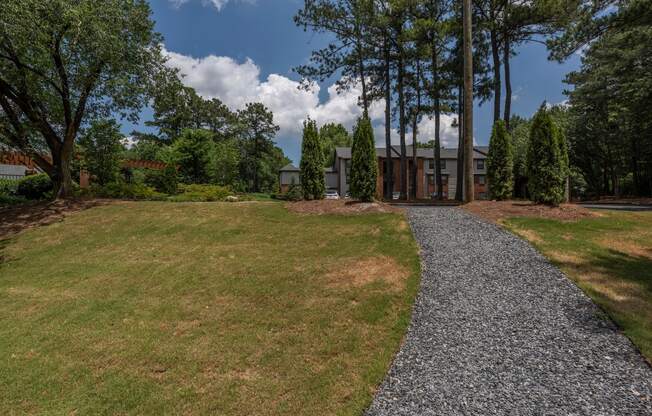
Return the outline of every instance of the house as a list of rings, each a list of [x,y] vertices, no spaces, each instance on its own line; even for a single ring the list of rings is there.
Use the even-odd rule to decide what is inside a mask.
[[[434,152],[432,148],[416,148],[416,167],[413,160],[413,151],[412,146],[407,146],[408,181],[408,188],[412,194],[416,194],[417,199],[430,199],[436,191],[434,172]],[[335,151],[335,161],[333,166],[325,169],[326,189],[335,190],[342,196],[346,195],[349,190],[349,177],[351,161],[351,147],[337,147]],[[442,148],[441,153],[443,196],[448,199],[455,199],[457,176],[457,148]],[[486,161],[488,146],[478,146],[474,148],[473,162],[474,172],[475,194],[476,199],[486,199],[488,191],[486,180]],[[286,192],[292,183],[300,184],[298,168],[290,164],[280,170],[279,177],[281,192]],[[382,195],[385,184],[385,178],[387,153],[386,148],[376,148],[376,155],[379,164],[377,186],[377,195]],[[393,192],[400,192],[400,149],[396,145],[390,150],[393,167]],[[412,180],[415,167],[416,169],[416,181]]]

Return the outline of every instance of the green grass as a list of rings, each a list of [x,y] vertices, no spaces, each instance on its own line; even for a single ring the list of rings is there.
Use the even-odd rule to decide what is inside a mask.
[[[571,277],[589,296],[609,314],[648,359],[652,361],[652,212],[635,213],[610,211],[596,218],[589,218],[574,222],[563,222],[552,220],[525,218],[512,218],[505,223],[508,228],[527,239]]]
[[[374,214],[355,216],[311,216],[288,213],[282,204],[254,202],[236,203],[205,203],[125,202],[89,209],[49,226],[29,230],[0,243],[0,414],[103,414],[358,415],[371,399],[374,387],[382,380],[409,322],[411,306],[418,287],[419,265],[416,246],[401,214]]]

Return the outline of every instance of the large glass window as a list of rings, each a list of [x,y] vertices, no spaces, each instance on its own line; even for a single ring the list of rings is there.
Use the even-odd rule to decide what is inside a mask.
[[[476,161],[477,165],[477,169],[480,170],[486,169],[485,168],[485,160],[483,159],[481,159]]]

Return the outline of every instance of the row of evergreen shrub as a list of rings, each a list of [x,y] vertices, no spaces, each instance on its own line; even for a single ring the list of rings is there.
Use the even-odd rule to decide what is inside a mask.
[[[568,153],[566,141],[560,128],[558,127],[544,104],[535,115],[532,122],[526,160],[526,167],[528,179],[528,189],[532,200],[537,203],[557,205],[567,199],[567,179],[570,173]],[[513,147],[511,137],[503,121],[497,121],[493,127],[487,160],[487,175],[490,198],[498,200],[503,200],[511,198],[513,194]]]

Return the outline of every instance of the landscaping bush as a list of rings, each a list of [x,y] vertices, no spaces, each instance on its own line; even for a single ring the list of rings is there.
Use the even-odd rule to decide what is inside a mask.
[[[166,169],[160,170],[149,169],[144,172],[144,183],[162,193],[173,195],[177,193],[178,185],[178,178],[176,168],[170,165],[165,168]]]
[[[568,176],[568,159],[565,140],[546,108],[543,105],[533,118],[527,156],[528,188],[533,202],[557,205],[565,200],[566,180]]]
[[[197,184],[180,184],[178,189],[180,193],[169,198],[169,200],[177,202],[200,202],[223,201],[229,196],[234,195],[228,187],[215,185]]]
[[[15,196],[19,180],[7,179],[0,179],[0,195],[11,196]]]
[[[300,169],[300,181],[303,188],[303,196],[307,199],[323,199],[325,191],[325,183],[323,153],[322,147],[315,121],[311,120],[307,120],[304,124]]]
[[[351,165],[350,180],[350,192],[352,197],[366,202],[373,201],[376,191],[376,186],[378,171],[373,133],[370,121],[367,116],[360,118],[354,131]]]
[[[284,196],[286,200],[291,201],[299,201],[303,199],[304,198],[303,191],[301,185],[295,184],[291,184],[289,188],[287,193]]]
[[[158,192],[153,188],[141,183],[129,183],[122,181],[115,181],[102,186],[98,185],[91,185],[90,192],[93,196],[106,198],[127,199],[158,200],[164,199],[166,195]]]
[[[500,119],[494,125],[491,137],[487,159],[487,174],[490,197],[497,200],[504,200],[512,197],[514,181],[513,176],[513,152],[511,140],[511,136],[507,130],[504,122]]]
[[[0,179],[0,206],[7,205],[12,205],[24,202],[26,201],[26,199],[17,195],[16,193],[19,181],[17,180],[4,179]]]
[[[36,175],[27,176],[19,180],[16,188],[15,195],[34,200],[50,197],[53,191],[53,184],[47,174],[38,174]]]

